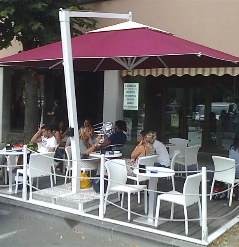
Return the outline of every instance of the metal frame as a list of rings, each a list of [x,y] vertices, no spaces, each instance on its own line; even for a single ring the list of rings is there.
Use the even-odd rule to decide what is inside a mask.
[[[59,16],[61,31],[63,58],[64,73],[65,79],[66,95],[68,111],[69,125],[70,127],[74,128],[74,135],[71,139],[72,153],[72,168],[73,166],[72,173],[73,178],[72,181],[72,192],[77,193],[80,189],[78,176],[80,173],[81,168],[80,165],[81,161],[80,156],[80,151],[78,133],[78,125],[76,105],[75,89],[74,80],[73,66],[72,53],[71,39],[70,26],[70,17],[83,17],[102,18],[121,19],[125,19],[132,22],[132,13],[126,14],[105,13],[91,12],[81,12],[71,11],[60,9],[59,12]],[[79,166],[77,164],[79,160]]]

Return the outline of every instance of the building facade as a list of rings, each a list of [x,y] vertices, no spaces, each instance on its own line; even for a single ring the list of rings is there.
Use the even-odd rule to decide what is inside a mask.
[[[111,71],[102,72],[99,76],[89,76],[95,81],[100,77],[103,84],[99,84],[97,93],[102,96],[98,98],[96,111],[92,111],[93,107],[89,107],[91,112],[90,116],[95,122],[102,121],[114,121],[123,117],[128,123],[128,140],[133,143],[137,142],[139,132],[144,128],[157,131],[160,140],[167,141],[172,137],[188,138],[191,145],[201,143],[206,150],[226,151],[230,145],[235,132],[239,130],[237,122],[238,114],[237,107],[232,108],[229,103],[233,103],[237,106],[239,102],[238,87],[239,79],[236,72],[229,73],[225,70],[216,72],[212,71],[198,74],[183,73],[179,71],[171,73],[166,72],[148,73],[143,69],[139,72]],[[111,0],[99,1],[78,0],[79,5],[89,8],[93,11],[102,12],[127,13],[132,11],[134,21],[165,30],[173,33],[179,37],[214,48],[239,57],[238,37],[235,33],[239,22],[239,17],[236,11],[239,6],[238,1],[212,0],[197,0],[191,1],[183,0],[179,1],[175,0]],[[137,110],[132,110],[123,106],[126,95],[124,88],[133,85],[137,85]],[[98,28],[115,24],[120,22],[119,20],[107,19],[99,19]],[[79,109],[80,120],[88,116]],[[41,77],[43,84],[47,82],[47,77]],[[92,87],[89,92],[90,96],[95,88]],[[53,98],[46,104],[50,105]],[[226,116],[222,116],[225,110]],[[218,108],[214,109],[216,104]]]

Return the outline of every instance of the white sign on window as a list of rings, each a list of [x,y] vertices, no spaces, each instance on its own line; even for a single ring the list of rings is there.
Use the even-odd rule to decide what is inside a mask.
[[[124,83],[124,98],[123,109],[126,110],[138,110],[138,100],[139,84],[137,83]]]

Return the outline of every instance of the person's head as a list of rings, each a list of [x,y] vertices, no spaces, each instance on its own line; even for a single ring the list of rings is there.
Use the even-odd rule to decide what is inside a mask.
[[[59,105],[59,100],[55,100],[54,103],[54,105]]]
[[[92,128],[92,125],[90,120],[88,119],[87,118],[84,122],[84,126],[88,126]]]
[[[61,131],[62,130],[64,125],[63,121],[61,121],[58,123],[58,127]]]
[[[149,132],[145,135],[144,140],[146,143],[153,144],[157,137],[157,133],[152,131]]]
[[[54,129],[52,125],[45,125],[41,127],[43,136],[49,138],[53,136],[53,131]]]
[[[140,141],[143,141],[144,139],[144,138],[148,132],[149,131],[143,130],[140,132]]]
[[[239,148],[239,132],[237,132],[237,134],[236,132],[234,137],[232,146],[236,148]]]
[[[80,139],[85,141],[88,140],[91,134],[91,130],[90,127],[86,126],[82,126],[79,130],[79,137]]]
[[[126,132],[127,131],[126,126],[126,122],[122,120],[117,120],[115,123],[114,127],[115,131],[125,131]]]

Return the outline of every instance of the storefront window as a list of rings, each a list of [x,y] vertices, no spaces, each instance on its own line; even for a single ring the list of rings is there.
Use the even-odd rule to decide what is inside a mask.
[[[139,139],[139,135],[140,131],[144,129],[145,117],[145,84],[146,78],[141,76],[132,77],[128,76],[124,78],[124,84],[133,85],[137,84],[138,86],[137,105],[138,103],[136,110],[129,110],[129,108],[123,112],[124,120],[126,121],[127,125],[127,139],[129,142],[136,143]],[[132,97],[134,96],[132,93]]]

